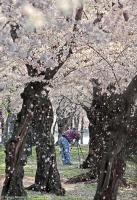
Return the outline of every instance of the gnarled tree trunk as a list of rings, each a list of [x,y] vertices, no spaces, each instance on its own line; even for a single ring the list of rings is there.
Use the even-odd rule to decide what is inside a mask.
[[[129,85],[124,93],[120,95],[114,94],[113,97],[113,102],[111,98],[110,99],[110,103],[109,105],[113,104],[113,112],[109,109],[110,107],[107,108],[110,113],[107,120],[106,120],[108,124],[108,128],[110,135],[109,139],[106,144],[106,151],[103,152],[102,163],[101,161],[100,171],[97,189],[96,194],[94,199],[97,200],[101,200],[105,199],[110,200],[116,200],[117,196],[118,187],[121,179],[123,175],[125,168],[125,162],[126,160],[124,154],[127,153],[127,140],[129,136],[129,134],[132,135],[132,128],[137,126],[133,122],[134,120],[132,119],[131,112],[136,100],[137,86],[137,76],[135,76]],[[111,111],[113,114],[112,116]]]
[[[104,200],[102,199],[111,200],[116,200],[118,189],[119,186],[124,173],[126,164],[125,163],[125,151],[124,147],[126,139],[125,134],[126,129],[120,129],[118,132],[114,132],[112,133],[114,137],[110,140],[109,144],[106,144],[109,146],[107,152],[103,152],[103,156],[101,161],[100,164],[100,170],[98,184],[96,194],[94,198],[94,200]]]
[[[90,168],[92,171],[93,177],[96,178],[97,178],[98,171],[97,170],[98,164],[102,154],[102,139],[104,131],[102,131],[102,124],[103,114],[101,108],[102,110],[102,105],[104,100],[101,95],[101,89],[97,79],[92,81],[95,82],[93,89],[93,100],[92,104],[90,108],[84,107],[85,111],[86,111],[89,122],[89,150],[88,155],[86,159],[81,166],[81,168]]]
[[[25,191],[24,190],[22,180],[23,180],[24,172],[23,168],[24,162],[22,158],[24,146],[26,139],[27,134],[27,130],[30,124],[32,119],[32,115],[31,111],[34,111],[35,105],[37,101],[35,96],[33,95],[37,94],[38,96],[41,90],[41,84],[37,82],[32,82],[34,83],[29,83],[25,88],[23,94],[22,92],[21,96],[23,99],[23,103],[21,111],[18,115],[17,118],[16,125],[14,128],[14,133],[12,137],[8,142],[6,145],[6,157],[5,161],[6,165],[6,169],[5,171],[6,175],[1,195],[3,200],[7,197],[5,196],[11,196],[13,197],[18,196],[22,196],[26,195]]]
[[[15,199],[16,196],[23,196],[27,194],[25,194],[22,182],[23,176],[23,169],[24,161],[22,161],[22,157],[23,153],[24,145],[26,141],[27,131],[32,119],[32,114],[31,116],[30,111],[34,111],[36,105],[39,105],[39,96],[40,98],[45,86],[49,84],[49,80],[53,79],[54,76],[58,71],[64,64],[72,54],[72,43],[74,42],[75,34],[78,30],[77,23],[81,19],[83,11],[83,7],[82,5],[77,9],[73,29],[72,39],[64,44],[59,50],[56,55],[56,59],[58,63],[53,69],[45,66],[39,72],[39,67],[41,68],[43,64],[41,66],[41,62],[39,59],[37,62],[38,67],[33,66],[27,63],[26,65],[29,77],[42,77],[44,81],[40,82],[37,81],[28,83],[22,94],[23,102],[22,109],[17,118],[17,126],[15,127],[14,134],[13,138],[8,142],[6,150],[6,175],[2,192],[2,199],[6,199],[6,196],[11,196]],[[55,175],[59,174],[58,173],[56,166],[55,153],[54,156],[50,153],[50,149],[52,153],[54,149],[50,148],[48,153],[44,151],[47,156],[49,161],[51,161],[47,168],[50,166],[50,175],[48,179],[49,183],[49,191],[54,191],[53,187],[54,188],[58,187],[60,189],[55,189],[56,193],[61,194],[65,191],[61,188],[60,183],[59,175],[57,176],[58,178],[55,185],[51,186],[53,182],[51,181],[53,173]],[[45,144],[41,142],[43,148],[37,153],[38,157],[43,155],[40,153],[43,152],[44,145]],[[41,132],[43,137],[43,141],[48,141],[46,137],[46,132]],[[68,52],[64,58],[64,48],[68,47]],[[49,147],[53,146],[52,145],[47,142]],[[39,127],[42,123],[39,123]],[[49,106],[48,109],[49,111]],[[39,164],[38,167],[39,169]],[[45,170],[45,165],[44,168]]]
[[[53,121],[53,112],[51,103],[48,97],[47,95],[47,97],[43,97],[39,98],[39,105],[36,109],[34,115],[35,121],[35,125],[34,129],[36,133],[37,137],[36,147],[37,161],[37,168],[35,178],[35,183],[26,189],[30,189],[38,191],[52,192],[58,195],[64,195],[65,191],[61,186],[60,177],[59,173],[57,169],[56,157],[54,143],[54,139],[52,134],[51,136],[51,128]]]

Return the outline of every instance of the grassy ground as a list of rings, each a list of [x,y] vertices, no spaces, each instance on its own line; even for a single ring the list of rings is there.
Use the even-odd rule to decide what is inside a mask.
[[[94,196],[96,189],[96,183],[88,184],[81,183],[79,184],[64,184],[68,177],[69,178],[87,171],[88,170],[79,169],[79,163],[77,151],[77,147],[73,147],[71,151],[71,156],[73,165],[71,166],[63,166],[61,161],[58,146],[56,149],[57,154],[57,158],[58,168],[60,173],[61,179],[63,186],[66,190],[66,195],[63,197],[58,197],[54,195],[48,194],[43,194],[32,192],[28,192],[28,196],[27,199],[30,200],[82,200],[92,200]],[[25,172],[24,185],[27,186],[33,183],[36,169],[36,160],[35,149],[34,147],[32,156],[29,157],[27,165],[25,167]],[[137,200],[137,188],[133,188],[131,187],[129,188],[120,188],[118,198],[118,200]],[[137,169],[135,164],[131,162],[128,162],[126,171],[125,176],[128,181],[128,182],[137,184]],[[5,166],[4,161],[5,157],[4,153],[4,149],[1,145],[0,148],[0,176],[2,181],[1,182],[2,184]],[[85,158],[88,151],[88,146],[82,146],[82,151]],[[82,154],[81,157],[82,158]]]

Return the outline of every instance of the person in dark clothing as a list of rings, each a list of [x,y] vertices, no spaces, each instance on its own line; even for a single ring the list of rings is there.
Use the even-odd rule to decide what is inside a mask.
[[[62,159],[63,165],[70,165],[72,164],[70,160],[70,144],[74,139],[78,141],[80,139],[80,135],[76,130],[75,128],[67,130],[63,135],[62,133],[62,135],[59,139],[59,144],[61,152]]]

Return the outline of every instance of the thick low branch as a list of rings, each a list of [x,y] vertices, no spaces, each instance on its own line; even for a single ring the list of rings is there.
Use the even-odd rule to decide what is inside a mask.
[[[82,19],[83,6],[81,5],[82,6],[78,9],[77,10],[75,17],[75,22],[73,28],[73,34],[70,41],[65,43],[59,50],[59,52],[57,54],[56,58],[58,62],[58,65],[53,69],[49,68],[45,68],[47,69],[43,71],[39,73],[38,74],[38,70],[31,65],[27,64],[26,65],[28,71],[28,75],[31,76],[31,77],[44,75],[44,79],[48,80],[52,79],[59,69],[63,66],[66,61],[70,58],[71,54],[73,54],[72,49],[72,44],[74,43],[75,33],[77,30],[78,32],[77,26],[77,22]],[[68,49],[68,53],[65,59],[62,60],[63,54],[63,50],[65,46],[65,49],[67,45],[69,47]]]

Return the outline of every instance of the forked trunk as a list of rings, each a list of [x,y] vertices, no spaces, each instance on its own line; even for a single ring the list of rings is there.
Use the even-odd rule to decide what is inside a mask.
[[[44,97],[39,99],[39,105],[37,109],[35,110],[34,117],[36,121],[35,124],[35,130],[37,137],[36,147],[37,161],[37,168],[35,178],[35,183],[27,188],[28,189],[34,190],[42,192],[44,191],[47,192],[52,192],[58,195],[64,195],[65,191],[62,187],[61,185],[60,176],[57,167],[56,157],[54,143],[54,139],[52,134],[51,136],[51,128],[53,121],[53,112],[51,103],[48,97]]]
[[[31,122],[32,118],[32,114],[31,111],[33,111],[35,106],[36,101],[35,94],[39,94],[39,92],[42,87],[39,88],[39,90],[37,90],[39,86],[41,86],[41,84],[37,82],[32,82],[34,83],[30,83],[25,87],[24,91],[21,96],[23,99],[23,103],[21,111],[18,115],[17,118],[16,124],[14,128],[14,132],[12,137],[8,142],[6,145],[6,160],[5,158],[6,168],[5,172],[6,174],[5,179],[1,195],[2,199],[6,199],[7,196],[13,197],[13,198],[17,196],[22,196],[26,195],[25,191],[24,190],[22,180],[23,180],[24,172],[23,168],[24,164],[23,155],[23,151],[26,140],[27,132],[28,127]]]

